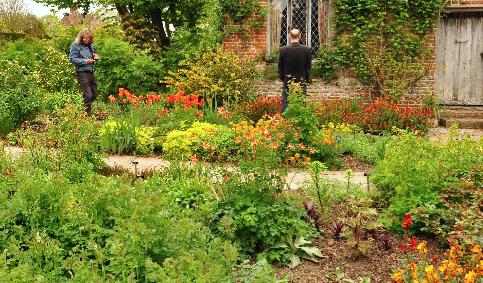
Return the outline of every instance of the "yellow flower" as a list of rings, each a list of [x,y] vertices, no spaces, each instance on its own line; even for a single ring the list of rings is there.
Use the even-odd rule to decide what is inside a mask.
[[[417,247],[417,249],[420,253],[421,255],[425,255],[427,252],[427,246],[426,248],[427,243],[426,241],[422,241]]]
[[[296,153],[295,156],[295,158],[300,158],[300,154],[298,153]]]
[[[464,278],[464,283],[475,283],[477,278],[477,274],[472,270],[466,274]]]
[[[439,278],[438,274],[433,265],[430,265],[425,267],[426,277],[428,283],[439,282]]]
[[[401,277],[404,275],[404,270],[403,270],[400,268],[399,267],[396,271],[391,277],[395,283],[401,283],[406,282],[404,278]]]
[[[471,248],[471,252],[475,253],[473,254],[478,254],[482,252],[482,250],[480,246],[476,244],[477,245],[475,245]]]

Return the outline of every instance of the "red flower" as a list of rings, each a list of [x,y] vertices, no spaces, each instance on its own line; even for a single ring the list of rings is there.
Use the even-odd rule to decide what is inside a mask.
[[[171,95],[167,98],[167,102],[170,103],[174,102],[175,100],[175,98],[173,94]]]
[[[417,242],[418,244],[417,238],[413,236],[413,237],[410,238],[410,246],[412,250],[416,249],[417,247]]]
[[[409,213],[406,213],[404,219],[403,217],[403,221],[402,225],[403,229],[407,232],[409,232],[410,229],[412,224],[414,224],[414,223],[411,218],[413,216]]]

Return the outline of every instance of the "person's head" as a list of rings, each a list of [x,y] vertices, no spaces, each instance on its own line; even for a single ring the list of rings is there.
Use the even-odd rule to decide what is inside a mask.
[[[78,44],[89,44],[93,43],[93,32],[88,28],[83,28],[78,34],[75,40],[75,43]]]
[[[291,31],[290,29],[289,36],[289,41],[292,42],[299,42],[300,40],[301,34],[299,29],[292,29]]]

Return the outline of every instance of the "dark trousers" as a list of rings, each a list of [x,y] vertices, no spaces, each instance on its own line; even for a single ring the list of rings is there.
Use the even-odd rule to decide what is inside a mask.
[[[289,86],[288,82],[283,84],[282,97],[282,104],[281,113],[283,113],[286,109],[288,105]],[[307,96],[307,85],[303,82],[299,84],[301,84],[302,90],[305,96]]]
[[[93,73],[89,72],[77,72],[77,78],[81,89],[83,93],[83,97],[85,109],[88,114],[91,114],[92,108],[92,102],[96,99],[97,95],[97,87],[96,80]]]

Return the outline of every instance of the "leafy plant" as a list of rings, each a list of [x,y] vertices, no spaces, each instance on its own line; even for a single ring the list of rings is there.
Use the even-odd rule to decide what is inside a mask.
[[[96,48],[101,57],[96,63],[96,79],[103,82],[98,87],[100,93],[104,95],[104,100],[109,95],[117,93],[120,86],[128,89],[133,89],[141,93],[145,93],[159,87],[158,82],[160,78],[162,68],[162,64],[145,51],[136,51],[133,46],[129,45],[125,40],[111,37],[104,37],[96,41]]]
[[[0,134],[6,135],[12,130],[18,127],[22,122],[33,118],[39,110],[41,101],[41,93],[36,83],[29,78],[29,72],[26,67],[12,61],[0,61],[2,68],[0,71],[0,106],[3,110],[0,116]]]
[[[299,141],[307,145],[312,144],[315,136],[317,132],[317,120],[315,114],[315,108],[308,104],[307,99],[302,92],[300,85],[293,83],[289,87],[289,96],[288,98],[289,102],[287,107],[283,114],[284,117],[292,122],[293,127],[299,131],[301,135]]]
[[[275,245],[273,249],[289,249],[289,256],[290,262],[288,266],[293,269],[294,268],[301,264],[300,257],[316,262],[318,262],[320,258],[324,257],[320,251],[317,247],[312,246],[312,242],[306,240],[300,236],[296,236],[294,240],[292,233],[290,233],[286,236],[284,241]]]
[[[340,239],[346,225],[346,224],[343,220],[339,220],[337,221],[333,221],[331,225],[329,227],[332,233],[334,239]]]
[[[361,198],[349,197],[345,203],[346,218],[345,220],[347,229],[345,229],[343,236],[347,239],[348,243],[352,248],[354,253],[354,257],[364,256],[374,248],[374,238],[369,234],[380,226],[376,222],[378,214],[376,210],[371,207],[371,200],[367,198]]]
[[[317,196],[319,207],[322,213],[323,218],[326,219],[328,218],[328,213],[330,212],[332,203],[330,195],[331,195],[329,188],[329,184],[325,182],[325,184],[321,179],[321,173],[327,169],[324,163],[317,161],[309,163],[309,171]]]
[[[451,223],[457,219],[455,211],[447,215],[448,207],[443,203],[444,199],[450,200],[448,206],[461,205],[468,209],[473,206],[474,201],[478,202],[478,195],[471,195],[473,184],[465,191],[465,179],[471,180],[472,171],[481,163],[481,143],[467,138],[459,140],[452,138],[447,142],[439,142],[433,143],[426,138],[421,138],[411,134],[404,133],[399,137],[395,137],[388,143],[384,160],[378,163],[371,175],[371,179],[378,189],[378,203],[384,208],[381,218],[386,226],[401,232],[399,219],[407,212],[413,210],[418,211],[421,218],[416,218],[416,225],[415,230],[427,233],[436,233],[440,235],[447,233],[453,228]],[[454,199],[445,194],[448,189],[453,194],[457,193]],[[459,193],[468,194],[463,198],[458,197]],[[467,198],[468,202],[462,201]]]
[[[350,279],[344,271],[339,267],[337,267],[335,272],[327,274],[326,276],[330,283],[331,282],[335,282],[340,283],[338,282],[345,283],[370,283],[371,279],[367,277],[362,278],[358,278],[357,281],[355,280]]]
[[[206,99],[209,108],[213,111],[220,106],[225,106],[240,102],[252,98],[254,94],[254,81],[256,72],[253,62],[245,60],[230,52],[219,49],[204,53],[195,60],[181,63],[182,67],[178,71],[171,73],[165,78],[165,82],[172,88],[185,90],[189,93],[197,93]]]

